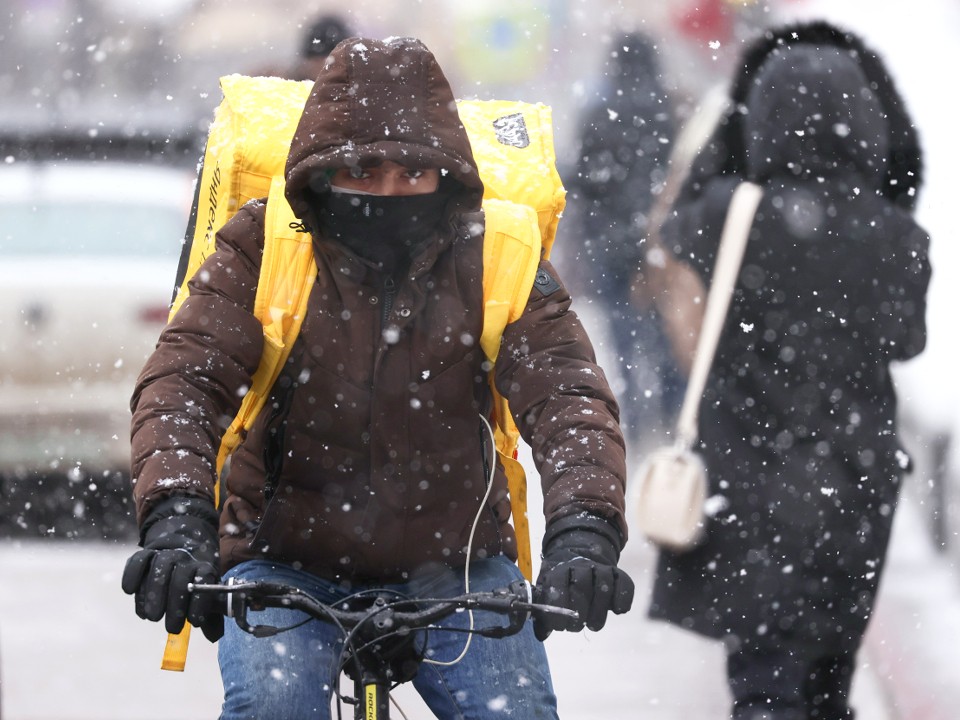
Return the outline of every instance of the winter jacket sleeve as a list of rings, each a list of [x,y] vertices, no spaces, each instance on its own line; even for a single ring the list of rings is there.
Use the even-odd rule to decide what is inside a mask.
[[[235,415],[262,355],[262,330],[259,321],[251,314],[258,279],[263,239],[262,208],[249,203],[217,235],[217,251],[204,262],[189,284],[190,295],[162,333],[157,346],[141,372],[131,400],[132,475],[138,522],[142,522],[156,502],[173,495],[196,496],[213,500],[216,458],[222,434]]]
[[[624,441],[619,425],[619,409],[603,372],[596,362],[593,347],[577,316],[570,309],[571,299],[550,263],[544,261],[523,316],[506,327],[496,366],[496,387],[508,400],[521,435],[530,446],[541,479],[546,523],[574,513],[585,512],[608,519],[618,528],[625,540],[627,535],[624,517],[625,467]]]

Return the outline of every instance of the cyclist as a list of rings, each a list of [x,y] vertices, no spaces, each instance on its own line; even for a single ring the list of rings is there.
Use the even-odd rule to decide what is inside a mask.
[[[334,49],[304,108],[286,163],[286,199],[313,236],[318,273],[300,335],[267,404],[231,461],[219,509],[214,503],[215,459],[225,424],[234,416],[263,352],[262,326],[252,312],[263,242],[265,204],[252,200],[218,234],[217,249],[191,281],[190,295],[163,333],[139,380],[132,399],[133,488],[143,547],[128,560],[122,581],[140,616],[178,632],[186,619],[217,641],[225,695],[222,718],[329,717],[331,667],[337,656],[337,628],[314,621],[273,638],[256,639],[224,619],[209,595],[190,595],[188,582],[227,579],[285,581],[328,603],[362,590],[388,588],[416,597],[463,593],[468,569],[470,590],[500,588],[520,578],[505,479],[482,428],[492,400],[484,358],[477,341],[482,327],[483,186],[447,80],[430,51],[415,39],[347,39]],[[634,583],[617,565],[626,534],[623,511],[625,462],[616,402],[563,286],[550,262],[543,261],[525,312],[504,330],[494,378],[533,453],[544,491],[545,529],[538,585],[543,601],[578,611],[579,620],[536,614],[520,634],[496,641],[477,637],[459,663],[423,666],[413,683],[437,717],[558,717],[543,641],[552,630],[600,629],[609,613],[629,610]],[[427,658],[453,661],[465,642],[461,635],[433,633]],[[290,610],[267,610],[257,623],[294,624]]]

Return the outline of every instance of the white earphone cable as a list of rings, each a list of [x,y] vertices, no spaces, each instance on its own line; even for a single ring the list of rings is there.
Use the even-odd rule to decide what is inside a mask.
[[[495,475],[496,461],[496,449],[494,432],[487,418],[481,414],[480,417],[488,433],[491,448],[493,453],[485,492],[470,530],[466,551],[466,561],[464,567],[464,582],[465,592],[470,593],[470,583],[469,572],[474,539],[477,528],[490,496]],[[473,610],[468,610],[469,620],[469,633],[464,647],[458,657],[450,661],[423,660],[427,663],[440,666],[451,666],[461,661],[470,647],[474,625]]]

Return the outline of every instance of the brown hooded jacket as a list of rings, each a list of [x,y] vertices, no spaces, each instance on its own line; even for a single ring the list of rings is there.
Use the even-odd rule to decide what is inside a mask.
[[[485,493],[493,449],[481,419],[491,409],[486,364],[478,342],[482,326],[482,184],[449,85],[431,53],[416,40],[349,40],[337,47],[314,86],[292,143],[286,170],[288,199],[295,212],[312,228],[310,193],[322,192],[330,170],[386,159],[414,167],[439,167],[455,189],[439,231],[414,254],[410,267],[396,283],[342,245],[313,233],[318,273],[299,338],[262,414],[232,458],[221,495],[222,570],[248,559],[270,557],[324,576],[371,580],[400,580],[425,563],[463,565],[469,533]],[[138,517],[142,523],[156,503],[175,494],[213,499],[215,457],[221,435],[238,408],[262,352],[262,330],[252,311],[263,246],[264,202],[249,202],[217,235],[217,250],[191,280],[190,295],[162,335],[139,380],[132,401],[133,478]],[[545,260],[523,316],[506,328],[496,367],[496,385],[508,401],[541,475],[547,522],[583,511],[609,519],[626,538],[623,515],[625,466],[617,407],[585,333],[553,268]],[[517,553],[503,471],[497,466],[487,507],[480,512],[473,557]]]

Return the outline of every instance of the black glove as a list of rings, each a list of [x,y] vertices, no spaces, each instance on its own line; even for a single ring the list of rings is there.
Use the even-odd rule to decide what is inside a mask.
[[[179,633],[186,619],[212,642],[216,642],[223,634],[224,623],[220,600],[211,593],[188,593],[187,586],[190,582],[220,583],[218,515],[212,503],[201,498],[175,497],[162,502],[150,513],[141,530],[141,549],[132,555],[127,562],[122,577],[122,588],[125,593],[135,595],[136,614],[145,620],[158,621],[165,615],[165,628],[170,633]]]
[[[542,641],[554,630],[580,631],[585,626],[592,630],[599,630],[604,626],[608,612],[623,614],[631,608],[634,594],[634,583],[628,575],[617,567],[622,541],[618,530],[606,520],[595,516],[566,516],[548,526],[543,541],[543,553],[540,572],[536,585],[535,602],[573,609],[580,615],[578,619],[534,611],[533,618],[535,636]]]

